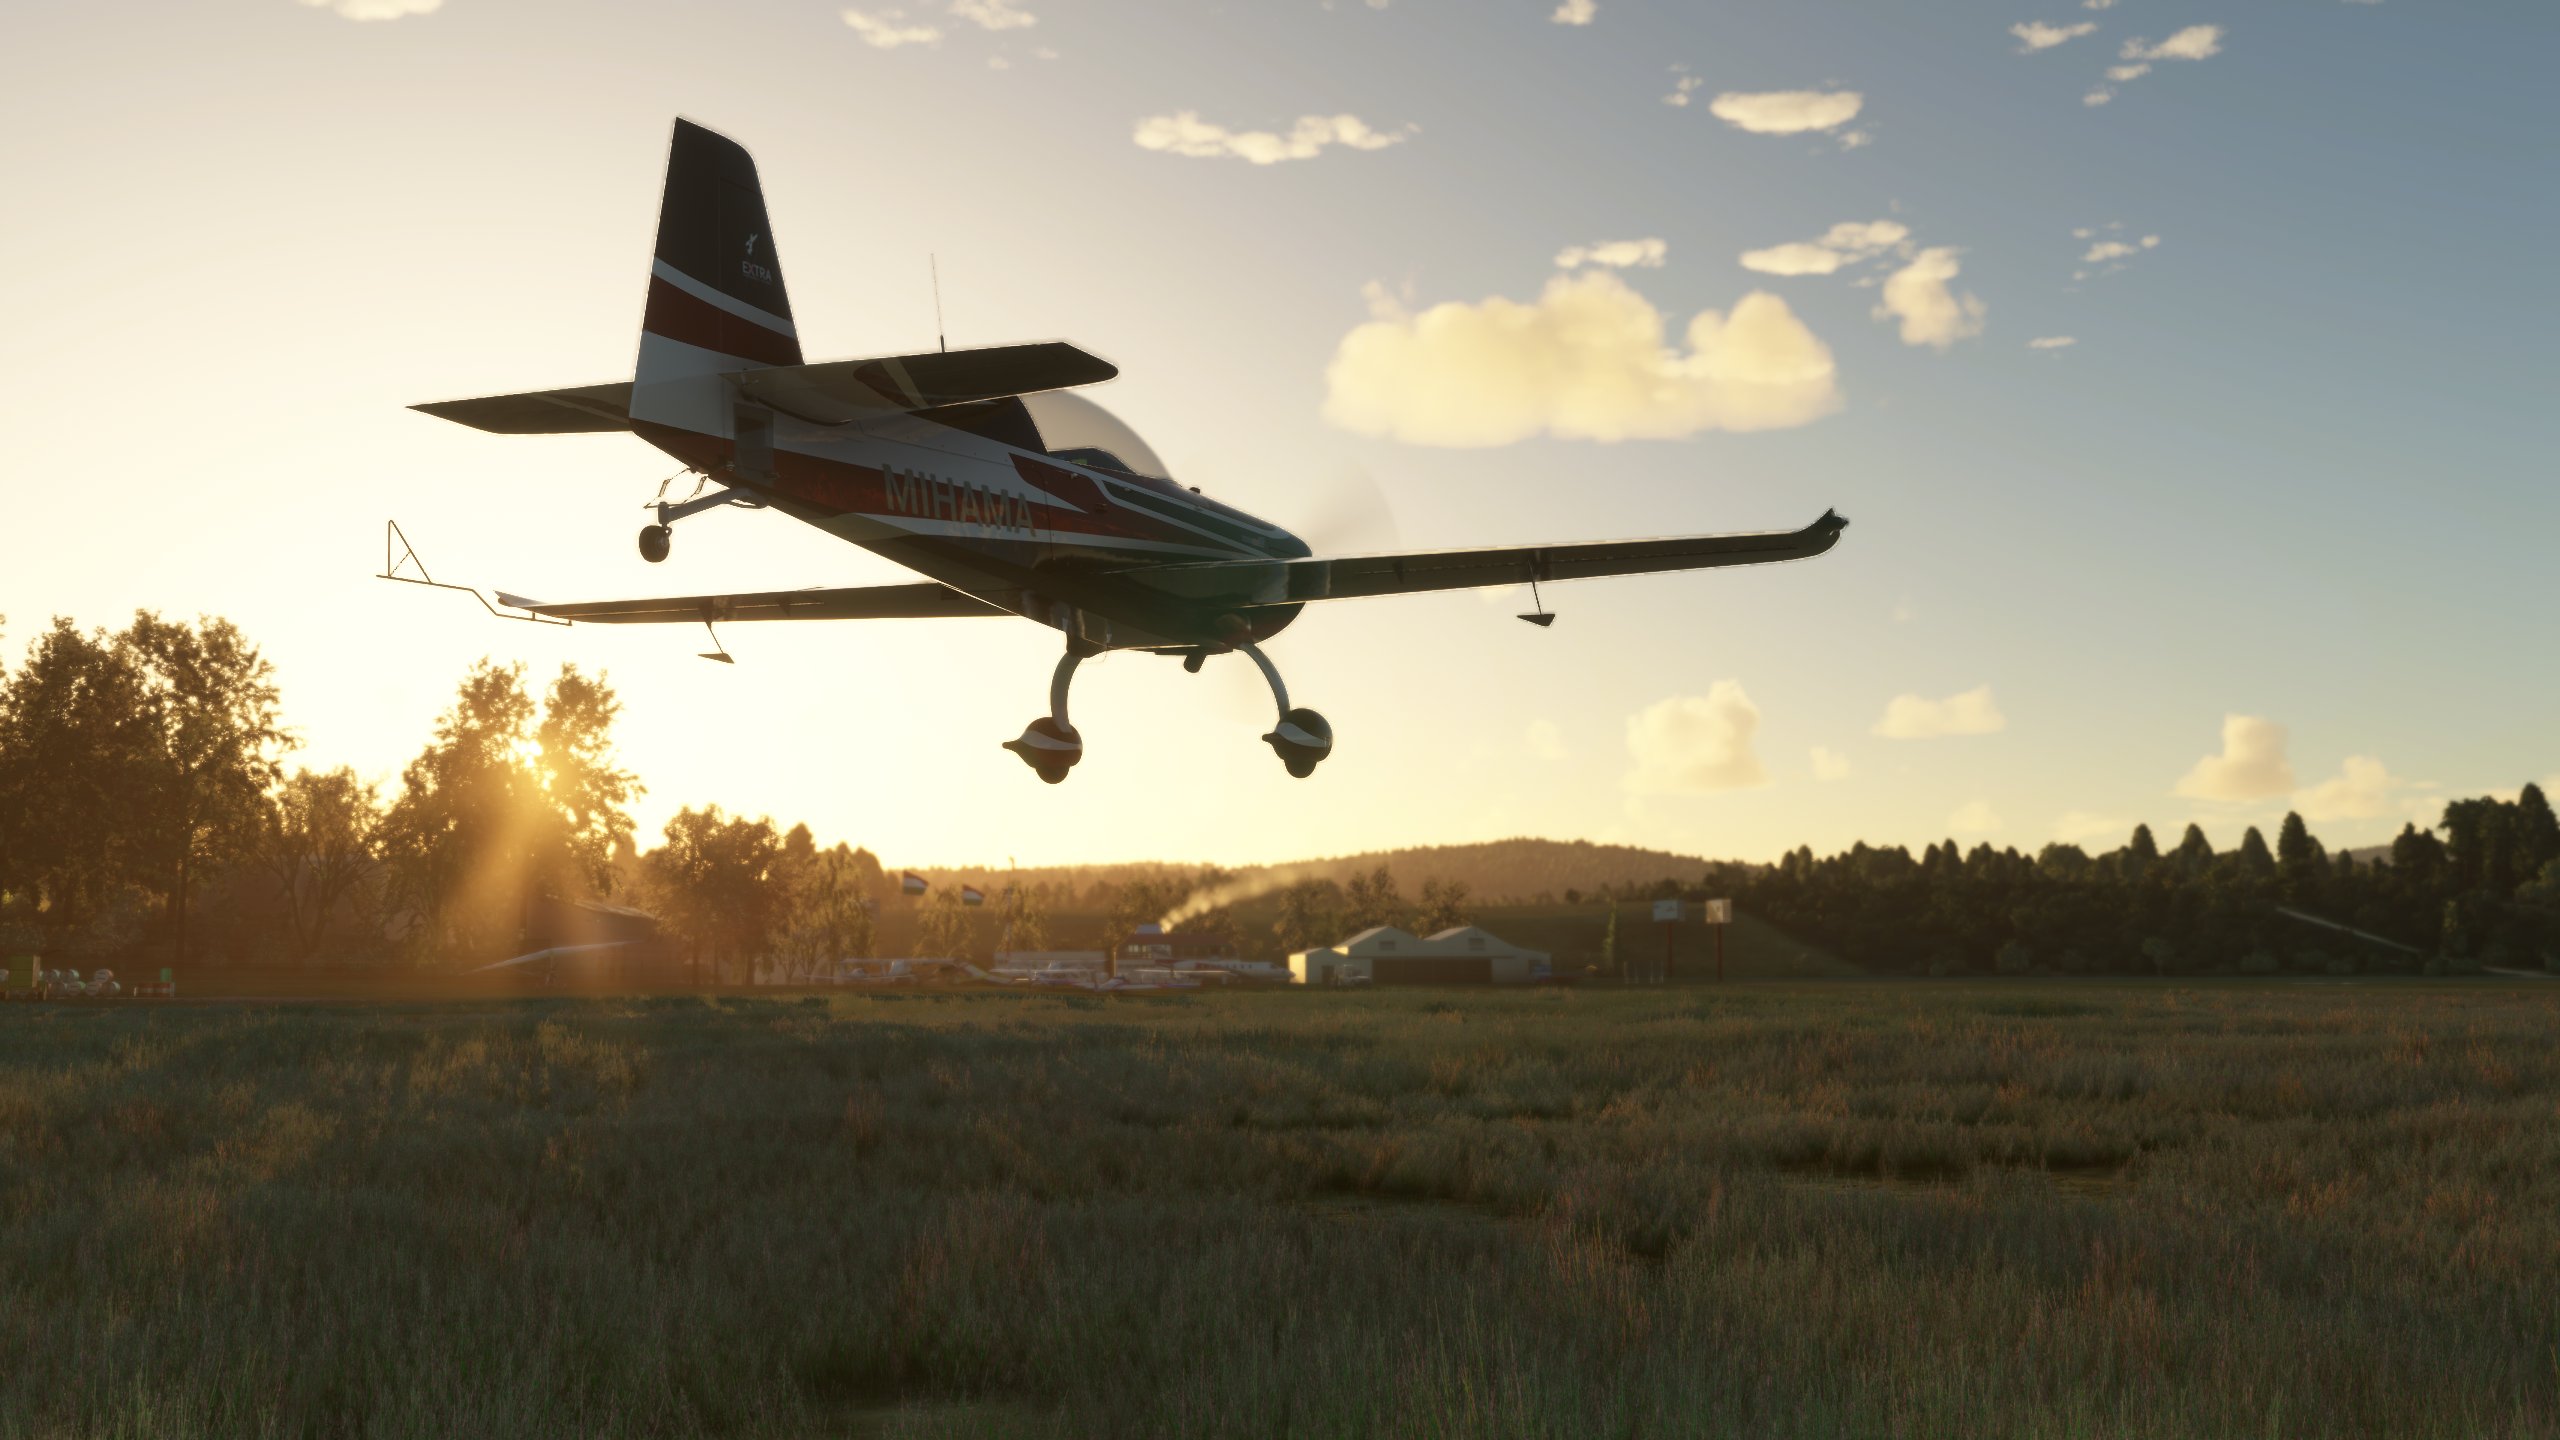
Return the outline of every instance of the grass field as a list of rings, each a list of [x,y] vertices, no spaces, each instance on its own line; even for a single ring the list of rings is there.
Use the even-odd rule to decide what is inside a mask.
[[[1913,986],[1854,983],[1634,990],[1080,997],[1004,993],[763,999],[529,1000],[0,1011],[0,1435],[1373,1435],[2524,1436],[2560,1430],[2560,985]]]

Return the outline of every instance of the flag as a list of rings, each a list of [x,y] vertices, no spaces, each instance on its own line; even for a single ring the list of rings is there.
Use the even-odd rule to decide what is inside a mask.
[[[908,895],[921,895],[927,888],[927,882],[920,876],[912,872],[903,872],[901,882],[902,892]]]
[[[982,904],[985,898],[983,892],[974,887],[963,885],[961,893],[962,901],[965,906],[978,906]]]

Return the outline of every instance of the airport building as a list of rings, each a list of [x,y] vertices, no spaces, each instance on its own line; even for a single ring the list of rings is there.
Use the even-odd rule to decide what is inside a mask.
[[[1380,925],[1332,946],[1307,950],[1290,956],[1291,980],[1305,985],[1392,984],[1528,984],[1553,978],[1549,954],[1517,947],[1478,927],[1461,925],[1424,938],[1394,927]]]

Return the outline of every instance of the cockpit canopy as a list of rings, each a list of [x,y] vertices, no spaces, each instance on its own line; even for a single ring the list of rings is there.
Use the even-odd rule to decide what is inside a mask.
[[[1167,484],[1172,483],[1166,465],[1132,428],[1098,404],[1072,392],[1054,391],[940,407],[918,412],[919,417],[1021,449],[1047,454],[1068,463],[1106,469]]]
[[[1131,427],[1095,402],[1069,391],[1051,391],[1021,397],[1021,401],[1041,438],[1044,452],[1072,463],[1102,467],[1157,480],[1172,479],[1162,461]]]

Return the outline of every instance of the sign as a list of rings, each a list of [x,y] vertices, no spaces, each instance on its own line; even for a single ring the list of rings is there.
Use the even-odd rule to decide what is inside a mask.
[[[1713,925],[1723,925],[1730,924],[1732,920],[1732,901],[1728,898],[1707,900],[1703,902],[1703,916],[1705,923]]]
[[[1658,922],[1677,924],[1682,917],[1682,902],[1677,899],[1656,900],[1653,904],[1653,919]]]

